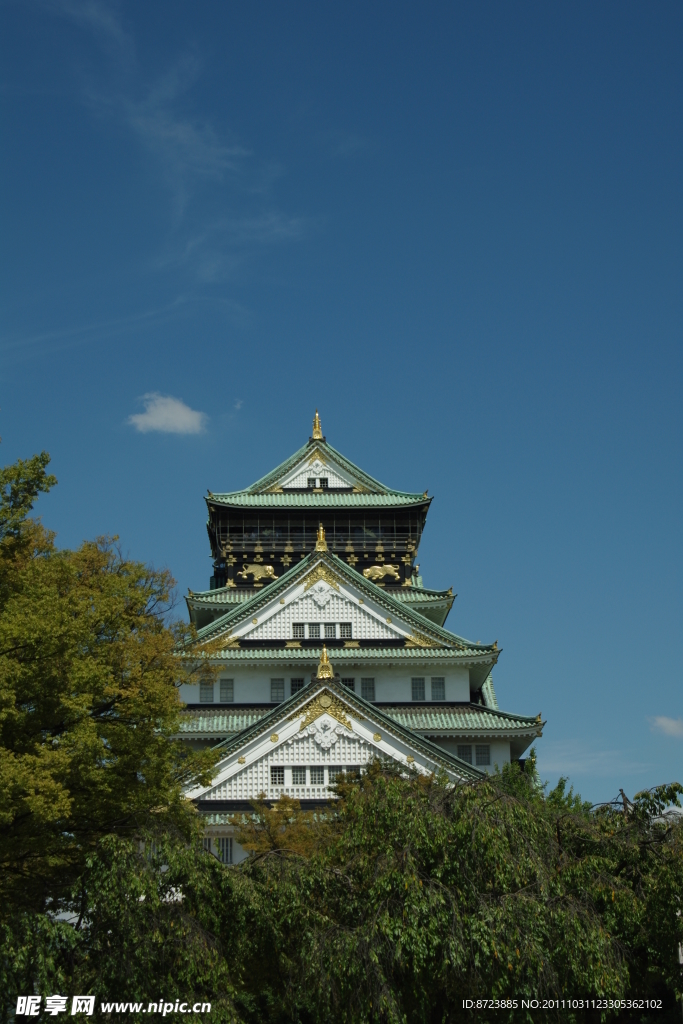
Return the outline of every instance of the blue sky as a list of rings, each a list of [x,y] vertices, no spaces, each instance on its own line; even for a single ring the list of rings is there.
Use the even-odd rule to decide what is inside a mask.
[[[426,585],[458,592],[449,627],[504,648],[495,677],[501,707],[548,719],[538,750],[542,777],[566,774],[585,797],[598,800],[683,776],[683,688],[681,684],[681,126],[683,11],[679,3],[259,4],[28,0],[0,4],[2,129],[1,182],[0,429],[4,462],[47,448],[60,484],[39,508],[66,547],[99,534],[116,532],[129,556],[172,568],[181,592],[208,587],[210,568],[203,493],[248,485],[306,441],[316,405],[329,442],[386,484],[436,495],[419,557]]]

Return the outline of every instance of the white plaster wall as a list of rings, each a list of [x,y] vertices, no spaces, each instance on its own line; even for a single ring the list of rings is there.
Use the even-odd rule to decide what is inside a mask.
[[[314,478],[327,477],[329,488],[347,488],[353,485],[353,481],[333,463],[327,461],[323,463],[321,459],[309,459],[301,463],[280,480],[279,484],[283,487],[304,488],[308,487],[308,478]]]
[[[386,622],[386,612],[383,618],[369,614],[365,608],[351,601],[328,585],[326,594],[327,602],[323,607],[316,601],[310,590],[302,596],[289,602],[283,608],[268,616],[265,621],[252,626],[240,633],[249,639],[268,640],[291,640],[293,636],[293,623],[352,623],[352,639],[382,640],[399,638],[405,635],[394,629],[390,628],[391,624]],[[404,631],[411,632],[408,627],[402,623]]]
[[[505,764],[510,763],[510,742],[506,740],[492,740],[486,737],[472,739],[470,736],[459,738],[434,738],[432,741],[457,757],[457,744],[471,743],[473,747],[478,743],[488,743],[490,747],[491,762],[489,766],[479,766],[489,773],[494,772],[496,764],[500,769]]]
[[[404,667],[376,669],[371,666],[348,667],[336,666],[337,670],[342,678],[355,678],[355,692],[361,696],[361,677],[375,678],[375,698],[377,702],[410,702],[412,698],[412,677],[424,677],[426,702],[431,701],[431,677],[441,676],[445,678],[445,701],[467,702],[470,698],[468,669],[460,667],[448,667],[436,669],[432,666],[413,666],[408,673]],[[285,678],[285,699],[291,695],[290,682],[291,678],[303,678],[307,683],[315,666],[312,662],[306,669],[280,668],[270,668],[240,669],[234,672],[222,671],[214,684],[214,705],[229,709],[230,704],[220,705],[220,678],[234,678],[234,704],[264,703],[270,704],[271,678]],[[200,704],[199,684],[180,686],[180,696],[185,703]]]

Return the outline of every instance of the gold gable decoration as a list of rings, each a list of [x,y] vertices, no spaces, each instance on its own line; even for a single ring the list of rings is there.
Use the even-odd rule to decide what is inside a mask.
[[[316,551],[328,551],[328,546],[326,541],[324,528],[321,522],[318,529],[317,538],[315,548]]]
[[[407,637],[405,643],[406,648],[429,648],[439,646],[437,642],[425,634],[418,631],[416,631]]]
[[[222,649],[238,649],[240,646],[238,639],[229,634],[220,640],[219,638],[218,646]]]
[[[326,689],[319,693],[302,709],[290,716],[289,721],[295,721],[304,711],[304,716],[301,721],[300,731],[305,730],[311,723],[324,714],[329,715],[350,731],[352,731],[352,725],[346,714],[346,705],[335,695]]]
[[[306,578],[304,592],[308,591],[318,581],[323,580],[338,591],[340,579],[330,568],[323,564],[319,564]]]

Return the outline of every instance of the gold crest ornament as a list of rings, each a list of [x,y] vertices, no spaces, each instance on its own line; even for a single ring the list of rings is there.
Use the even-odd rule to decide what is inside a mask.
[[[334,673],[332,665],[329,660],[327,650],[325,645],[323,645],[319,664],[316,676],[318,680],[334,678]]]
[[[316,543],[315,548],[316,551],[328,551],[328,546],[325,538],[325,534],[324,529],[322,524],[319,524]]]
[[[323,439],[323,436],[320,418],[318,414],[317,408],[316,410],[313,422],[312,439]]]

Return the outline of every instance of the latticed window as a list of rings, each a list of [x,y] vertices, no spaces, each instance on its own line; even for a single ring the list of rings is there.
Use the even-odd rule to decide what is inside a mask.
[[[304,678],[291,678],[291,694],[293,695],[304,687]]]
[[[461,745],[460,743],[457,748],[457,755],[461,760],[465,761],[470,764],[472,763],[472,746],[469,744]]]
[[[355,691],[355,678],[343,677],[341,680],[342,684],[350,689]]]
[[[220,679],[220,703],[230,703],[234,701],[234,679]]]
[[[320,785],[324,785],[324,767],[313,767],[310,769],[311,779],[311,786]]]
[[[336,628],[335,624],[325,624],[325,639],[336,639]]]
[[[285,687],[285,683],[284,678],[280,679],[271,679],[271,702],[280,702],[284,700],[285,695],[284,691]]]
[[[333,783],[337,781],[343,770],[340,766],[331,766],[328,770],[329,783]]]
[[[270,772],[271,786],[284,786],[284,766],[271,766]]]
[[[312,489],[316,487],[316,478],[307,478],[308,488]]]
[[[445,701],[445,677],[431,677],[431,697],[432,701]]]
[[[422,678],[412,678],[411,682],[412,690],[412,701],[425,701],[425,679],[421,677]]]
[[[319,639],[321,635],[320,628],[320,624],[309,624],[308,629],[308,633],[309,639]]]
[[[204,837],[202,843],[204,852],[211,853],[211,841],[210,837]]]
[[[218,859],[224,864],[233,864],[233,842],[232,837],[219,837],[217,841],[217,849]]]
[[[214,699],[214,685],[212,682],[204,683],[200,683],[200,703],[213,703]]]
[[[481,766],[486,766],[490,765],[490,745],[476,745],[476,765]]]
[[[375,678],[361,678],[361,696],[368,701],[375,701]]]
[[[345,639],[352,639],[352,623],[340,623],[340,638]]]
[[[304,639],[305,633],[305,628],[303,623],[294,623],[292,627],[293,631],[293,639]]]
[[[292,781],[294,786],[306,786],[306,767],[294,767],[292,770]]]

